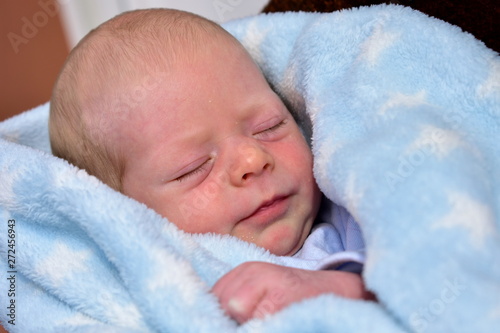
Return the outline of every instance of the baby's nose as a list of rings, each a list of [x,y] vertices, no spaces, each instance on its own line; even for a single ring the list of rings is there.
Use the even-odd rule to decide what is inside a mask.
[[[265,148],[254,142],[242,142],[237,145],[233,160],[229,170],[231,182],[236,186],[243,186],[254,178],[259,176],[267,171],[271,171],[274,167],[274,159],[265,149]]]

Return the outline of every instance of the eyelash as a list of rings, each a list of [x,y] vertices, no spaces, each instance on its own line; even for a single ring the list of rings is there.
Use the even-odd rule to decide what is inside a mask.
[[[186,179],[190,177],[194,176],[205,171],[206,171],[207,165],[210,160],[209,159],[193,170],[187,173],[182,175],[175,179],[175,181],[177,181],[181,182]]]
[[[262,134],[271,133],[277,130],[286,124],[287,122],[286,120],[282,120],[282,121],[273,126],[258,133],[256,134]]]

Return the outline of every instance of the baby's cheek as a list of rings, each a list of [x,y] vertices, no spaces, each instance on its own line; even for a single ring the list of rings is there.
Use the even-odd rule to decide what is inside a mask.
[[[209,232],[222,233],[226,233],[222,224],[223,218],[227,218],[229,212],[227,210],[228,205],[221,202],[221,198],[219,185],[214,182],[206,182],[208,183],[194,189],[184,196],[178,199],[174,204],[170,205],[171,213],[172,217],[171,221],[183,230],[192,233],[205,233]],[[165,214],[169,217],[169,211]]]
[[[203,213],[207,211],[208,203],[200,198],[194,198],[191,200],[187,200],[181,201],[177,207],[172,207],[170,213],[167,213],[167,217],[171,217],[168,219],[175,224],[181,229],[187,232],[194,233],[202,233],[211,231],[207,230],[208,224],[203,221],[208,217]]]
[[[277,153],[286,161],[287,165],[292,167],[296,170],[302,172],[306,170],[311,173],[312,169],[312,153],[309,147],[306,143],[302,136],[295,135],[288,140],[282,143],[282,147],[278,147]]]

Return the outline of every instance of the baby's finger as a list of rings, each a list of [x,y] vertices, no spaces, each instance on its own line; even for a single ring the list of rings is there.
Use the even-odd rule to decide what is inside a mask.
[[[226,312],[240,324],[245,322],[254,317],[258,305],[265,296],[266,294],[266,286],[258,283],[246,283],[241,285],[241,287],[233,292],[228,299],[227,303],[225,305]]]
[[[224,275],[216,282],[211,291],[218,297],[220,304],[229,302],[229,298],[234,292],[234,291],[239,289],[240,285],[244,283],[244,272],[238,266],[230,271]]]
[[[213,287],[212,292],[217,296],[222,307],[226,313],[241,323],[251,318],[255,308],[265,290],[265,284],[262,279],[263,271],[258,274],[256,268],[261,263],[246,263],[237,267],[222,277]]]

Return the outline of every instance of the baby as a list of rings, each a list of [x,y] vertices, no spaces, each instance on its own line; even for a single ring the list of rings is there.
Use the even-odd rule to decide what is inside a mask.
[[[196,15],[175,10],[156,9],[128,12],[106,22],[86,36],[70,54],[56,83],[51,101],[50,120],[50,136],[53,153],[88,171],[113,188],[147,205],[187,232],[229,234],[262,247],[279,256],[292,256],[301,251],[313,227],[322,197],[312,173],[312,154],[298,126],[280,99],[271,89],[257,66],[239,42],[218,25]],[[239,322],[277,311],[293,302],[324,293],[332,293],[354,299],[370,298],[358,274],[337,270],[306,270],[253,261],[239,266],[220,279],[212,289],[227,313]]]

